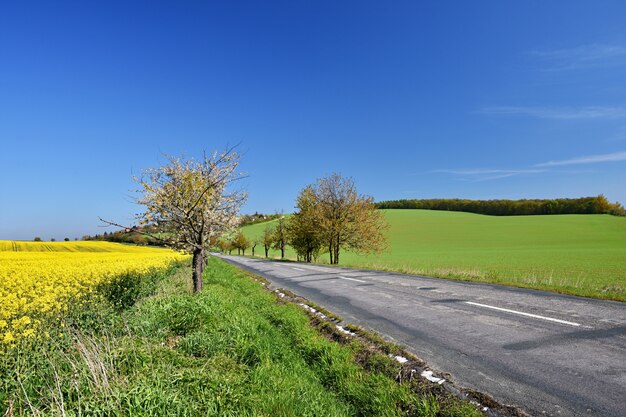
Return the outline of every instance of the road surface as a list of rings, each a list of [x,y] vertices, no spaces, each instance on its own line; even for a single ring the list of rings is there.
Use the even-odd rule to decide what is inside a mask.
[[[626,416],[626,303],[596,300],[489,284],[475,283],[382,272],[227,256],[220,257],[267,279],[275,286],[287,289],[316,303],[342,316],[344,320],[379,332],[395,340],[439,371],[449,373],[457,384],[489,394],[501,403],[520,407],[532,415],[543,416]]]

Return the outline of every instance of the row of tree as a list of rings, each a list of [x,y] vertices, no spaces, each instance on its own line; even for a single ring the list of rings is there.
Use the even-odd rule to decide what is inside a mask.
[[[240,230],[234,236],[221,239],[218,243],[219,249],[223,252],[231,253],[235,250],[244,255],[247,248],[252,248],[253,254],[258,245],[262,246],[267,258],[270,249],[280,250],[281,258],[285,258],[285,250],[288,245],[294,249],[299,260],[309,262],[316,260],[322,253],[328,253],[330,264],[338,264],[342,249],[362,253],[381,252],[386,246],[385,231],[388,227],[382,212],[377,210],[372,197],[358,194],[352,179],[333,174],[305,187],[299,194],[296,201],[296,212],[290,216],[279,216],[274,225],[268,225],[261,236],[250,241]]]
[[[134,178],[139,186],[136,202],[144,207],[144,211],[136,216],[137,226],[126,226],[113,221],[101,219],[106,225],[121,227],[125,232],[118,232],[113,236],[140,236],[150,238],[165,246],[192,254],[192,277],[194,293],[203,288],[202,274],[207,262],[209,248],[217,246],[226,253],[236,249],[243,254],[250,246],[253,252],[257,245],[262,245],[267,258],[270,248],[279,249],[284,259],[286,246],[290,245],[296,252],[299,259],[310,263],[323,253],[329,253],[330,264],[338,264],[341,252],[346,249],[362,253],[381,252],[386,247],[385,232],[388,226],[379,208],[403,208],[466,211],[477,213],[499,215],[530,214],[601,213],[625,215],[624,208],[616,203],[611,203],[603,196],[575,199],[541,200],[499,200],[483,201],[461,200],[402,200],[382,202],[376,205],[372,197],[358,194],[353,180],[334,174],[304,188],[297,197],[295,213],[290,217],[279,215],[275,226],[266,228],[260,239],[251,242],[241,231],[228,239],[223,238],[236,227],[240,220],[239,211],[247,196],[243,190],[233,188],[233,183],[246,176],[237,170],[240,156],[232,148],[206,155],[199,159],[183,159],[170,157],[165,165],[156,168],[144,170],[141,176]],[[244,220],[253,223],[260,220],[260,214]]]
[[[136,226],[125,226],[113,221],[101,219],[107,225],[121,227],[123,231],[115,232],[114,237],[142,235],[166,246],[192,254],[192,277],[194,293],[203,289],[202,273],[207,263],[208,249],[217,246],[224,252],[231,252],[236,249],[243,255],[250,246],[253,252],[258,245],[263,245],[266,258],[271,248],[280,250],[283,259],[288,244],[295,250],[299,259],[310,262],[324,252],[329,254],[331,264],[338,264],[342,249],[362,253],[381,252],[386,246],[385,231],[388,226],[381,211],[377,210],[372,197],[358,194],[353,180],[334,174],[304,188],[297,197],[295,213],[290,216],[278,215],[274,226],[266,228],[260,239],[251,241],[240,231],[226,238],[240,221],[239,211],[247,196],[242,190],[233,189],[232,184],[246,175],[238,172],[239,154],[231,148],[204,156],[200,160],[170,157],[166,164],[157,168],[144,170],[141,176],[134,178],[139,186],[137,203],[144,206],[144,211],[136,216]],[[251,223],[258,222],[261,214],[243,220]]]
[[[609,214],[621,216],[625,216],[626,212],[621,204],[609,202],[605,196],[600,195],[595,197],[587,197],[571,199],[534,199],[512,200],[481,200],[447,199],[401,200],[384,201],[376,204],[379,209],[420,209],[458,211],[500,216],[523,215],[570,214]]]

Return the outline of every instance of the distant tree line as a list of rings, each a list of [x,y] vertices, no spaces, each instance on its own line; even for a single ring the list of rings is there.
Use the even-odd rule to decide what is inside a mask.
[[[587,197],[571,199],[566,198],[558,199],[533,199],[511,200],[476,200],[454,199],[393,200],[376,203],[376,207],[380,209],[419,209],[457,211],[499,216],[526,215],[571,214],[609,214],[619,216],[626,216],[626,211],[620,203],[610,203],[604,195],[593,197]]]
[[[39,236],[35,236],[33,240],[35,242],[43,242],[42,238]],[[65,242],[69,242],[70,240],[70,238],[69,237],[65,237],[64,240]],[[51,242],[55,242],[56,240],[55,238],[51,238],[50,241]],[[74,238],[75,241],[79,240],[77,239],[79,238]]]
[[[134,226],[128,228],[112,232],[105,232],[101,234],[83,236],[81,240],[88,241],[104,241],[139,245],[162,246],[166,245],[164,241],[155,237],[150,236],[150,234],[154,234],[158,236],[158,230],[153,226]]]
[[[81,240],[88,241],[105,241],[139,245],[162,246],[166,246],[166,242],[158,238],[159,234],[158,228],[151,225],[145,226],[132,226],[128,228],[112,232],[105,232],[101,234],[83,236]],[[239,254],[245,254],[245,250],[251,247],[255,242],[249,240],[242,234],[235,234],[235,235],[223,238],[219,242],[218,247],[226,252],[231,252],[237,249]],[[240,226],[248,225],[275,220],[283,215],[278,214],[265,214],[255,213],[253,214],[240,216],[239,221]]]
[[[241,230],[231,236],[225,236],[216,243],[220,251],[231,254],[235,250],[240,254],[245,255],[247,249],[251,248],[254,257],[256,246],[263,247],[265,256],[268,257],[270,249],[280,250],[282,260],[288,245],[295,250],[299,261],[311,262],[317,259],[321,254],[328,253],[330,264],[338,264],[342,250],[349,250],[360,253],[373,253],[382,251],[386,246],[385,231],[388,227],[382,212],[377,210],[372,197],[358,194],[353,179],[334,174],[305,187],[299,194],[296,201],[296,212],[288,217],[281,214],[274,215],[275,221],[267,226],[260,237],[250,240]]]

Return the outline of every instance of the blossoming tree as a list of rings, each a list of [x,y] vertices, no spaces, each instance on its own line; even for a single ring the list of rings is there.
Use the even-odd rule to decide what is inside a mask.
[[[205,154],[200,160],[169,157],[166,165],[145,170],[141,176],[134,178],[139,186],[137,203],[146,207],[145,211],[137,216],[139,225],[144,226],[150,225],[153,231],[148,234],[163,242],[166,246],[192,254],[192,276],[194,293],[201,291],[203,285],[202,276],[207,260],[209,247],[227,231],[237,226],[239,210],[248,196],[243,190],[232,190],[232,183],[242,178],[244,174],[237,171],[240,155],[231,148],[222,152],[215,152],[209,155]],[[105,223],[120,226],[106,220]]]

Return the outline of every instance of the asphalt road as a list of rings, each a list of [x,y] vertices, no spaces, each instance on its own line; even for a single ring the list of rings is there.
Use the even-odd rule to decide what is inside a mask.
[[[390,337],[424,360],[433,368],[451,375],[455,383],[487,393],[503,404],[518,406],[534,416],[626,416],[626,303],[604,301],[494,285],[363,270],[227,256],[221,256],[226,260],[267,279],[275,286],[290,290],[342,316],[345,321],[361,325]]]

